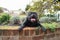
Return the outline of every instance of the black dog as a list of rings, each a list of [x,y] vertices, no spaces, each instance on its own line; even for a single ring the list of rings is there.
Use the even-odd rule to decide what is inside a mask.
[[[40,26],[40,29],[41,27],[43,31],[46,31],[46,29],[39,23],[38,16],[36,12],[29,12],[27,18],[26,19],[19,29],[20,30],[21,30],[25,27],[27,26],[30,27],[36,27]]]

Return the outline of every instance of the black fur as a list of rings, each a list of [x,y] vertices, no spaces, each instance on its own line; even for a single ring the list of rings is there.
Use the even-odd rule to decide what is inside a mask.
[[[36,12],[29,12],[27,18],[26,19],[19,29],[20,31],[25,27],[36,27],[40,26],[40,29],[41,27],[43,31],[46,31],[46,29],[39,23],[38,16]],[[31,22],[31,20],[30,20],[32,17],[36,19],[36,21],[35,22]]]

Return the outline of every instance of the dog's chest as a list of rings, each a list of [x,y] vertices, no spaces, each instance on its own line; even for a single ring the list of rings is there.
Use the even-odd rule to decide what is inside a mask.
[[[28,24],[27,22],[27,26],[33,27],[37,27],[38,25],[38,23],[33,23],[29,22]]]

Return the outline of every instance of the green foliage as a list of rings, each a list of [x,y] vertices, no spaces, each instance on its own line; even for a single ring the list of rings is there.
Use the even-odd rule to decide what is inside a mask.
[[[57,27],[57,23],[53,22],[55,23],[43,23],[42,25],[46,28],[51,30],[52,32],[55,31],[56,25]]]
[[[55,1],[57,1],[57,0],[32,0],[33,3],[33,5],[31,6],[29,5],[26,6],[26,11],[34,11],[34,12],[37,12],[39,14],[39,19],[41,16],[45,16],[43,14],[45,9],[47,9],[49,13],[50,12],[50,14],[55,12],[54,11],[60,10],[60,6],[59,6],[60,2],[59,3],[54,4]],[[59,1],[59,0],[58,0]]]
[[[51,7],[53,3],[51,2],[54,0],[48,0],[50,1],[46,0],[42,0],[44,1],[38,0],[37,1],[35,0],[33,2],[34,4],[28,8],[29,7],[25,7],[29,10],[26,11],[33,11],[38,13],[39,15],[39,19],[41,16],[45,16],[43,14],[45,9],[49,9],[47,10],[52,9]],[[34,2],[35,1],[37,2]]]
[[[9,19],[9,15],[4,13],[3,15],[2,13],[2,19],[3,17],[2,22],[10,20]]]
[[[30,6],[31,5],[27,5],[25,9],[27,12],[29,10]]]
[[[2,22],[2,16],[0,16],[0,25]]]
[[[43,17],[44,16],[45,16],[43,13],[41,14],[39,14],[39,18]]]
[[[3,22],[8,22],[10,18],[9,14],[5,13],[2,13],[0,17],[0,24],[5,23]]]
[[[39,14],[42,10],[43,5],[42,2],[38,1],[40,2],[34,2],[34,5],[30,7],[30,9],[28,10],[39,12]]]
[[[43,2],[37,1],[39,2],[33,2],[35,3],[31,6],[27,6],[26,9],[28,11],[30,11],[37,12],[39,15],[40,18],[43,14],[42,11],[43,13]]]
[[[55,11],[56,10],[60,10],[60,6],[54,6]]]

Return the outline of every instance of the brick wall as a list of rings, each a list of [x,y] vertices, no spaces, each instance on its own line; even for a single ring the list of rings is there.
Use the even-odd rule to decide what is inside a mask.
[[[43,32],[41,29],[37,30],[35,29],[37,28],[34,28],[30,27],[32,28],[26,27],[28,28],[24,28],[22,31],[18,32],[20,31],[16,29],[17,30],[8,29],[10,30],[0,30],[0,40],[60,40],[60,28],[56,28],[55,32],[51,32],[48,28],[46,32]]]

